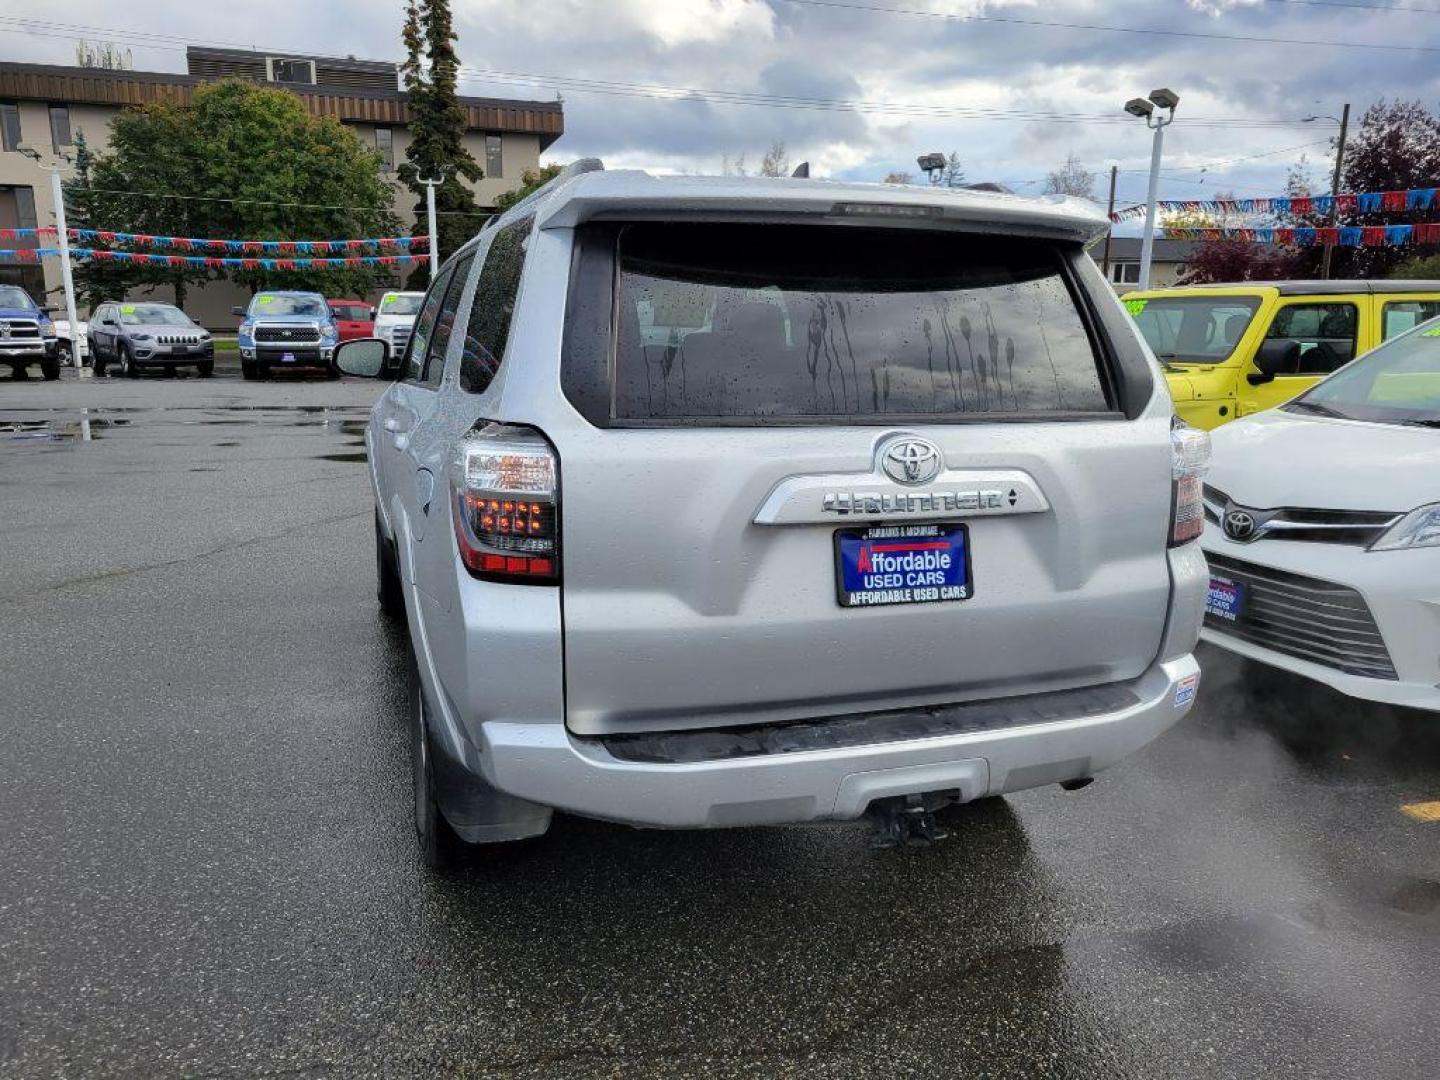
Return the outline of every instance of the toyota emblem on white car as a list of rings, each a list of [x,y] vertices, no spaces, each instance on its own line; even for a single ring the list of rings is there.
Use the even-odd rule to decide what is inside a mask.
[[[1231,509],[1226,513],[1224,521],[1224,530],[1227,536],[1234,540],[1241,541],[1250,539],[1256,530],[1256,521],[1253,515],[1247,511],[1239,509]]]
[[[914,437],[900,437],[882,444],[879,455],[882,470],[892,479],[900,483],[914,485],[927,483],[938,475],[943,465],[943,457],[938,447],[928,440]]]

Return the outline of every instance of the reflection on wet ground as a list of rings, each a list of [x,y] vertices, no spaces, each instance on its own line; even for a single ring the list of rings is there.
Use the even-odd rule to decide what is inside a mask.
[[[950,839],[929,849],[871,852],[864,827],[651,832],[559,816],[550,834],[438,876],[420,868],[414,848],[404,637],[376,615],[371,507],[358,406],[91,410],[104,442],[55,441],[46,455],[0,434],[6,488],[0,590],[6,646],[0,653],[0,1076],[229,1075],[836,1077],[1408,1077],[1430,1075],[1440,1048],[1432,1007],[1440,965],[1440,823],[1401,809],[1440,799],[1440,723],[1427,715],[1369,706],[1205,648],[1198,708],[1169,734],[1076,794],[1050,788],[943,812]],[[72,430],[79,410],[0,410],[0,424],[42,423]]]

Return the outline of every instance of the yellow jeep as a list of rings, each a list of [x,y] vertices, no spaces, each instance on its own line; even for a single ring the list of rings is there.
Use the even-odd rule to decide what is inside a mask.
[[[1285,402],[1354,357],[1440,313],[1440,281],[1298,281],[1182,287],[1129,293],[1122,300],[1165,370],[1178,415],[1192,425],[1208,429]]]

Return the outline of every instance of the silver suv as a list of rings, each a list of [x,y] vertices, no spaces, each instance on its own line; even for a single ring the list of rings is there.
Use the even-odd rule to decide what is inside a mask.
[[[393,368],[376,338],[338,346],[341,370],[396,379],[377,401],[368,429],[381,605],[407,622],[412,650],[416,822],[425,859],[438,865],[470,845],[542,834],[557,810],[646,827],[714,827],[854,819],[871,812],[883,843],[934,835],[936,807],[1051,784],[1076,787],[1169,728],[1193,703],[1199,676],[1194,656],[1209,576],[1197,543],[1208,436],[1175,424],[1163,376],[1083,246],[1107,225],[1089,204],[988,193],[793,180],[709,179],[603,171],[595,161],[579,164],[493,222],[445,263],[428,292],[409,347]]]

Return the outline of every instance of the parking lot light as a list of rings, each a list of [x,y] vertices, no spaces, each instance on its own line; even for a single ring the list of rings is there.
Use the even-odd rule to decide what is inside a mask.
[[[1157,205],[1159,174],[1164,130],[1174,119],[1175,110],[1179,102],[1179,95],[1167,87],[1152,90],[1148,98],[1133,98],[1124,105],[1125,111],[1135,117],[1144,119],[1146,124],[1154,133],[1147,199],[1147,204],[1139,272],[1138,289],[1143,290],[1149,289]]]

